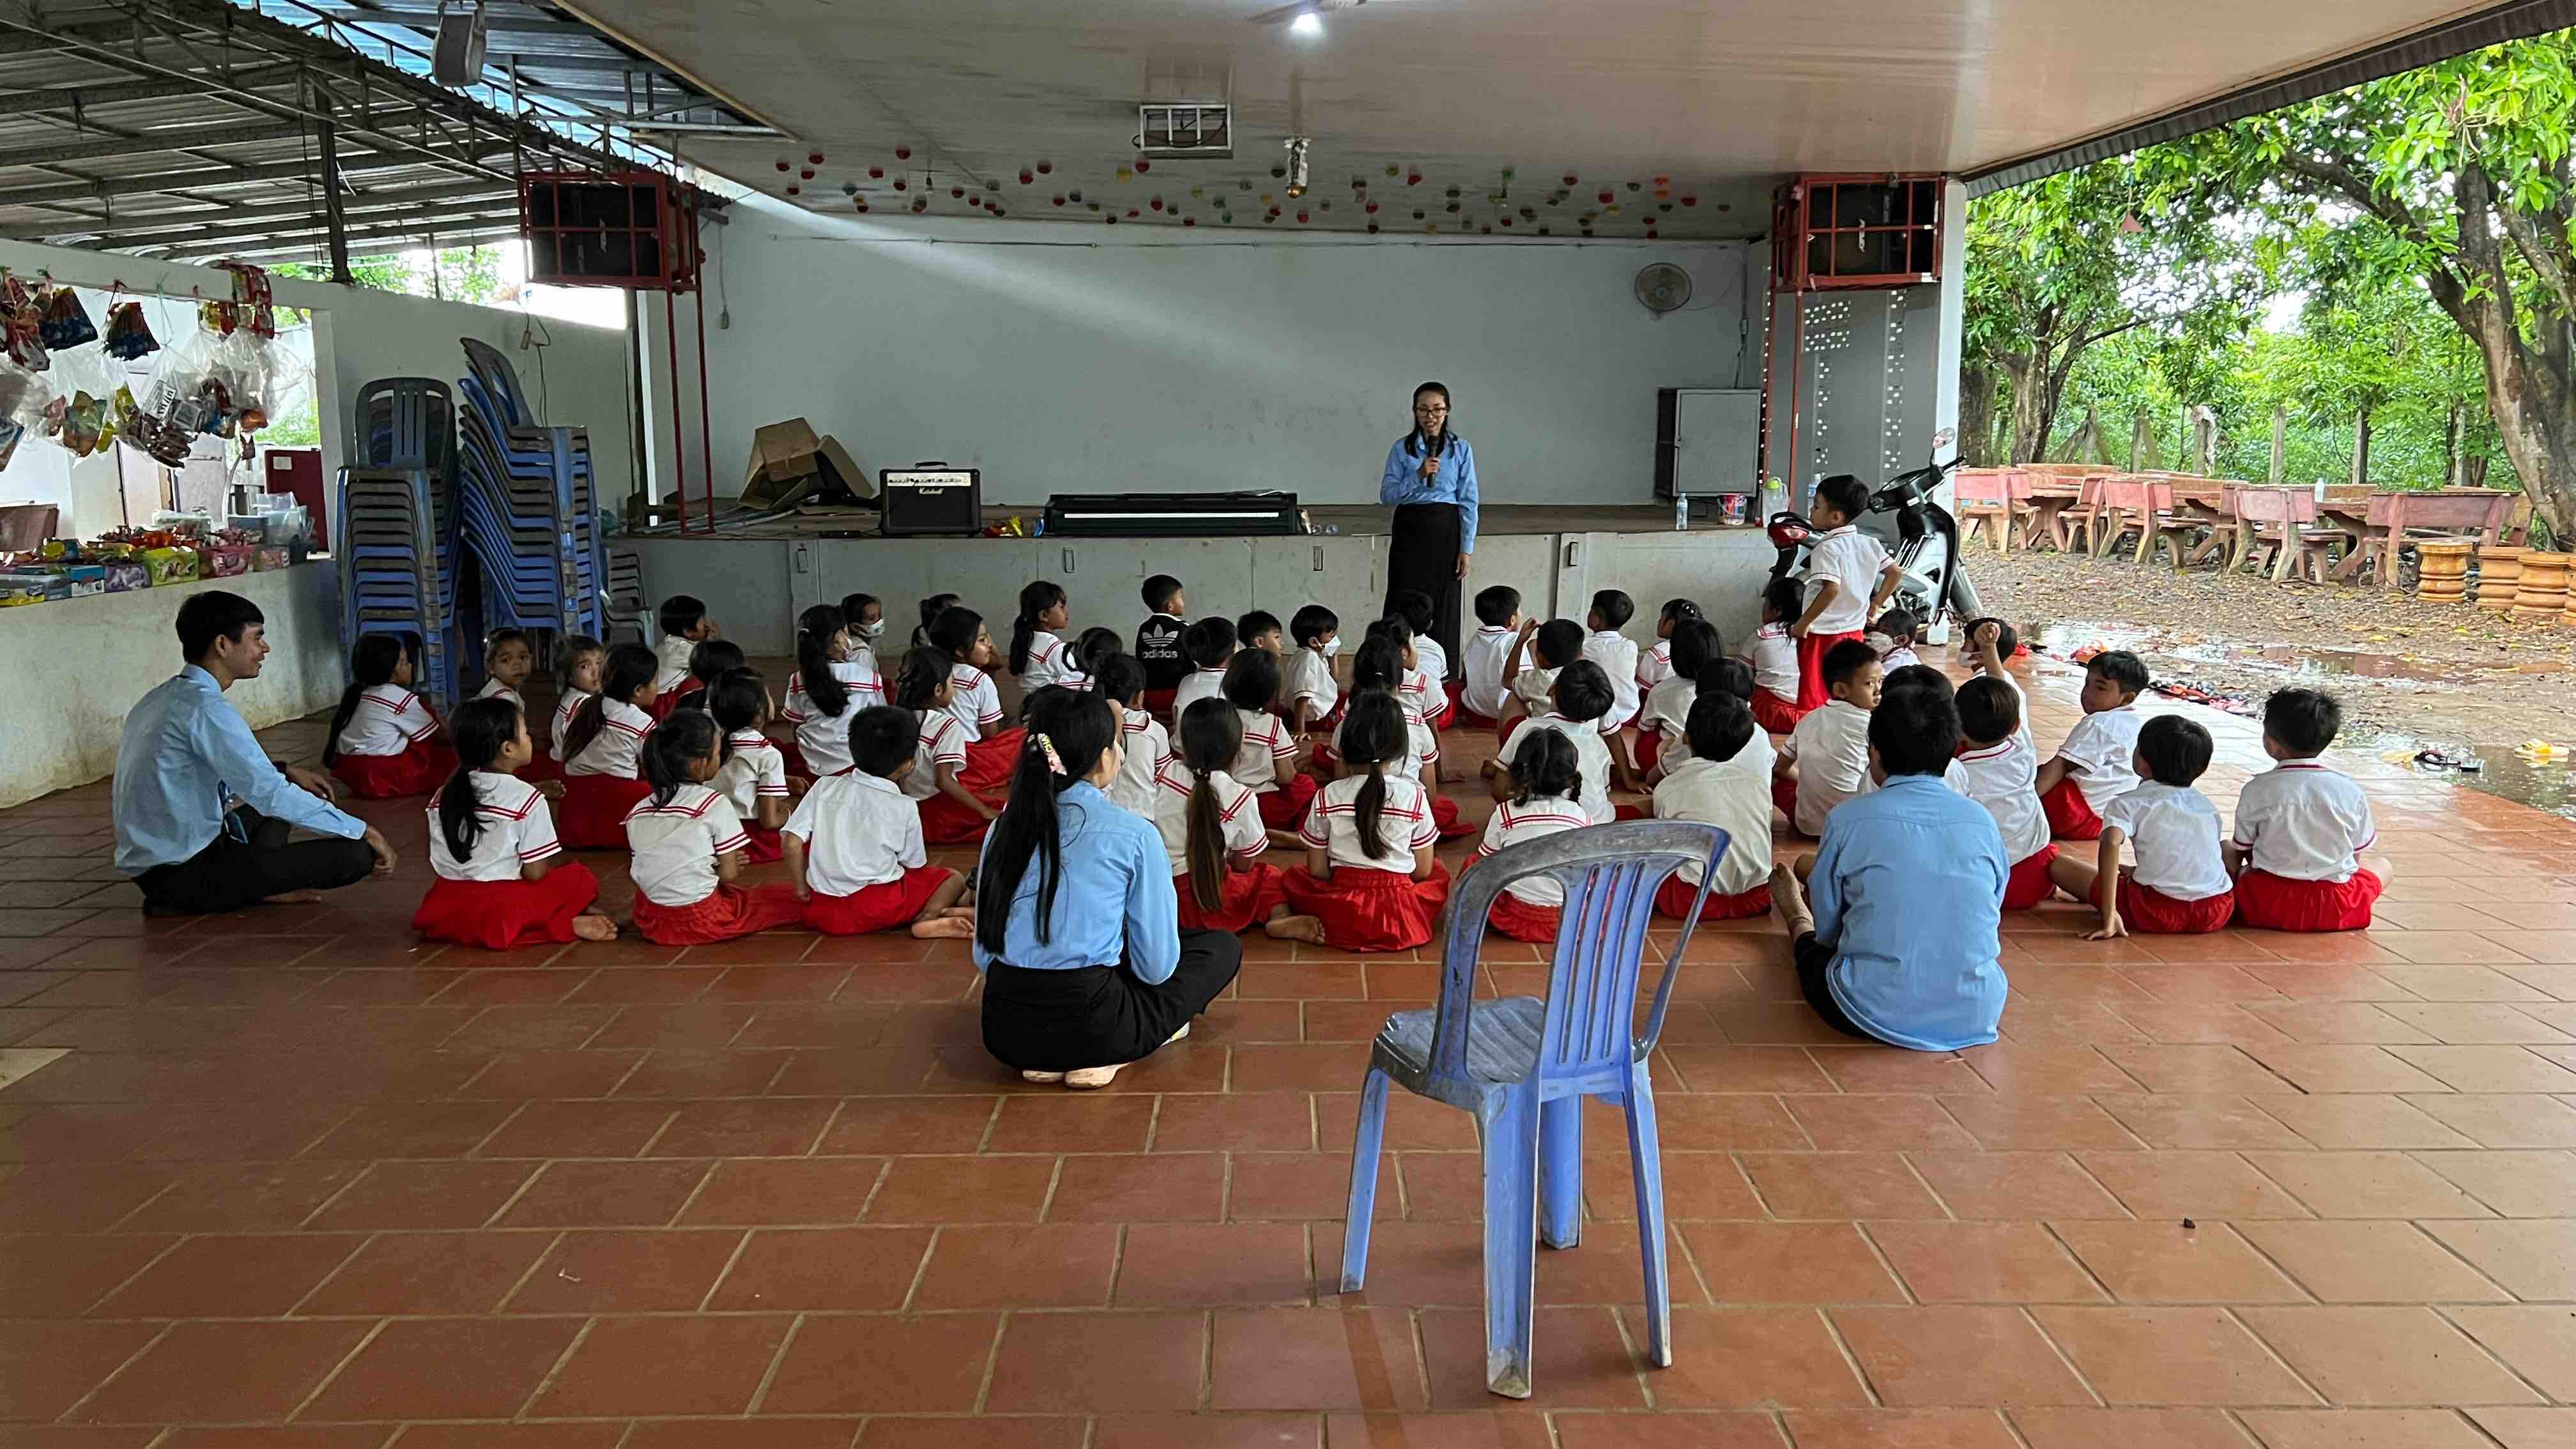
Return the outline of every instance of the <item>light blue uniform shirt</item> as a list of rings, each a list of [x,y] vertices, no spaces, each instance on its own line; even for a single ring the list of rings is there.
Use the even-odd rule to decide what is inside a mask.
[[[1479,486],[1472,449],[1462,437],[1445,433],[1437,473],[1428,481],[1420,476],[1421,455],[1407,450],[1406,440],[1399,440],[1391,450],[1381,484],[1381,503],[1388,506],[1420,504],[1453,504],[1461,511],[1461,552],[1473,553],[1478,530]]]
[[[999,960],[1024,969],[1057,970],[1124,964],[1142,983],[1157,984],[1169,979],[1179,962],[1177,899],[1164,843],[1155,824],[1112,803],[1096,786],[1078,781],[1056,796],[1062,860],[1050,921],[1050,940],[1039,942],[1036,929],[1039,881],[1035,858],[1014,891],[1003,950],[997,957],[977,941],[972,953],[979,970]],[[979,889],[991,884],[990,874],[979,874]]]
[[[364,823],[295,785],[278,770],[208,671],[191,664],[140,699],[125,718],[113,788],[116,868],[132,877],[156,866],[185,862],[204,850],[225,828],[231,801],[237,801],[266,816],[325,835],[357,840],[366,833]]]
[[[1945,1051],[1994,1042],[2008,984],[1999,962],[2000,908],[2010,868],[1994,818],[1983,806],[1952,791],[1939,776],[1893,776],[1882,788],[1844,803],[1830,812],[1808,887],[1818,940],[1837,952],[1827,975],[1833,997],[1851,1020],[1882,1040],[1926,1051]]]

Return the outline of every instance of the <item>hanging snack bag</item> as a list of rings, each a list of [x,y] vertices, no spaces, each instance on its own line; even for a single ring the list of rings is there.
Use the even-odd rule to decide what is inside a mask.
[[[109,322],[105,338],[105,349],[110,355],[129,362],[137,361],[160,350],[161,345],[151,331],[141,301],[128,301],[111,306],[109,313]]]
[[[41,337],[47,348],[61,352],[98,340],[99,335],[73,287],[56,287],[44,302],[39,329]]]

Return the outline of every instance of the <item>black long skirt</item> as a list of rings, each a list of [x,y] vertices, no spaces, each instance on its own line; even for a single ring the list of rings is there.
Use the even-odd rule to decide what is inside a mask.
[[[1130,1063],[1148,1056],[1214,1000],[1234,979],[1241,967],[1241,946],[1234,934],[1216,931],[1180,932],[1180,959],[1172,976],[1158,984],[1145,984],[1123,965],[1035,971],[997,962],[987,970],[981,1014],[984,1043],[992,1057],[1017,1070],[1058,1072]]]
[[[1460,509],[1454,504],[1429,503],[1398,506],[1394,512],[1388,568],[1388,599],[1385,613],[1393,614],[1396,594],[1415,589],[1431,597],[1434,617],[1430,633],[1446,655],[1450,679],[1462,677],[1463,657],[1460,648],[1462,582],[1455,566],[1464,536]]]

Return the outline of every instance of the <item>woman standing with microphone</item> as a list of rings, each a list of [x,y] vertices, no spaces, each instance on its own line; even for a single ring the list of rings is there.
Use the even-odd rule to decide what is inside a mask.
[[[1381,483],[1381,502],[1394,508],[1385,613],[1394,613],[1397,594],[1419,590],[1433,600],[1432,636],[1444,652],[1453,679],[1464,662],[1460,647],[1462,581],[1475,546],[1479,504],[1479,486],[1472,448],[1449,429],[1450,395],[1444,384],[1435,381],[1423,383],[1413,391],[1413,430],[1391,448]]]

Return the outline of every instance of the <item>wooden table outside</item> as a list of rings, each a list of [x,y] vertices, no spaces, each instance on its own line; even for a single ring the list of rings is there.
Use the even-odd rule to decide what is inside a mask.
[[[2506,542],[2527,527],[2527,511],[2515,518],[2522,494],[2492,489],[2447,489],[2424,491],[2377,490],[2357,499],[2349,488],[2332,490],[2320,510],[2320,521],[2344,531],[2351,542],[2345,557],[2329,577],[2338,582],[2353,580],[2367,562],[2378,559],[2373,585],[2387,587],[2397,578],[2399,553],[2410,534],[2449,536],[2474,535],[2492,545]]]

